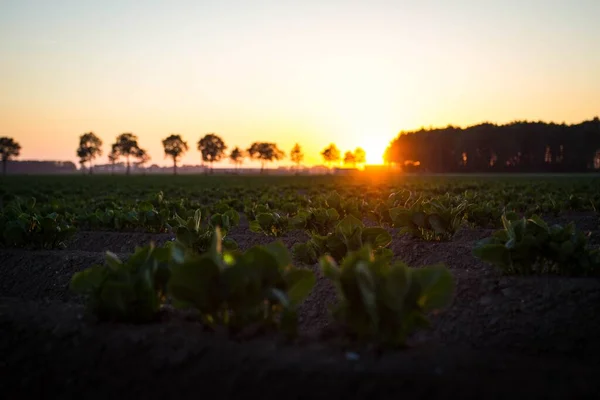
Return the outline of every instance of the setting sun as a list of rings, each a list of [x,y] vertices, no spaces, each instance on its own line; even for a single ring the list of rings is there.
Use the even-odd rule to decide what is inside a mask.
[[[379,139],[370,139],[369,142],[364,144],[363,148],[366,153],[366,158],[367,164],[374,165],[379,165],[384,163],[383,157],[385,150],[388,145],[388,141],[384,139]]]
[[[76,152],[79,135],[92,131],[104,142],[96,164],[106,164],[115,138],[126,131],[136,134],[149,159],[146,165],[169,166],[170,158],[165,158],[162,140],[172,134],[179,134],[191,148],[179,159],[182,166],[202,163],[196,144],[208,132],[221,136],[229,152],[235,147],[246,150],[255,142],[275,143],[287,156],[271,164],[274,168],[294,166],[288,154],[297,142],[303,150],[302,166],[327,165],[320,153],[333,142],[343,155],[360,147],[365,150],[367,164],[382,164],[384,151],[400,131],[416,130],[423,126],[472,125],[482,121],[545,120],[574,123],[596,115],[600,108],[597,41],[600,31],[595,17],[600,12],[599,1],[585,0],[576,8],[566,1],[542,9],[531,2],[499,2],[493,6],[465,0],[453,2],[347,2],[340,0],[285,2],[269,0],[259,7],[248,1],[200,2],[190,0],[144,4],[130,0],[33,2],[23,1],[2,2],[0,9],[0,47],[3,61],[0,65],[0,136],[12,137],[22,146],[21,159],[79,161]],[[246,157],[243,167],[260,168],[260,162]],[[225,169],[233,165],[227,156],[214,164]],[[554,29],[572,23],[578,29]]]

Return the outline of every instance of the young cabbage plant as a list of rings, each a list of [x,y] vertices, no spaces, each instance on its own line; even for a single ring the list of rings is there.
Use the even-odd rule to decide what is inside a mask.
[[[386,346],[403,346],[412,332],[419,328],[429,327],[429,323],[426,314],[443,308],[450,304],[454,290],[454,283],[452,275],[444,266],[436,266],[412,268],[401,262],[392,263],[387,259],[374,256],[371,246],[367,244],[357,251],[350,253],[339,266],[331,256],[321,256],[320,263],[324,276],[330,280],[336,288],[338,303],[332,310],[333,319],[342,327],[351,338],[363,342],[368,342]]]
[[[361,218],[360,204],[359,200],[355,197],[344,198],[335,190],[323,196],[322,196],[317,200],[317,204],[319,204],[324,208],[329,209],[333,208],[337,211],[339,216],[346,216],[351,215],[357,218]]]
[[[592,250],[588,248],[586,235],[576,230],[573,222],[564,227],[557,225],[550,226],[542,219],[537,214],[528,219],[524,218],[518,219],[515,214],[502,216],[502,223],[504,228],[493,233],[491,237],[481,240],[473,250],[475,256],[498,267],[506,274],[530,275],[535,274],[582,275],[597,275],[600,270],[600,254],[598,250]]]
[[[436,200],[432,200],[428,202],[415,202],[410,208],[398,207],[389,209],[389,213],[395,227],[401,227],[400,233],[408,233],[415,237],[427,240],[448,240],[462,225],[465,219],[467,204],[466,200],[455,206],[447,206]]]
[[[35,213],[19,212],[21,207],[17,206],[17,208],[10,208],[0,214],[0,242],[8,246],[23,247],[46,248],[44,249],[64,247],[67,240],[73,236],[76,230],[74,226],[70,225],[64,216],[55,212],[45,215],[39,215]]]
[[[308,208],[310,209],[298,211],[297,215],[291,218],[289,222],[290,226],[297,229],[304,229],[313,234],[326,235],[333,230],[340,217],[338,212],[333,208],[328,209],[322,208]]]
[[[125,261],[120,260],[114,253],[106,252],[105,265],[96,265],[74,274],[70,283],[70,290],[85,297],[86,310],[102,320],[129,322],[148,322],[154,319],[165,299],[166,287],[170,274],[169,264],[171,256],[170,248],[158,248],[151,244],[143,248],[139,248]]]
[[[227,252],[222,251],[219,228],[217,228],[209,251],[201,255],[183,250],[177,250],[178,262],[173,266],[168,288],[176,306],[183,308],[193,308],[198,310],[204,324],[210,328],[224,327],[234,333],[248,327],[258,327],[264,329],[279,329],[290,335],[295,334],[297,327],[297,306],[307,297],[315,283],[314,273],[307,269],[300,269],[293,266],[287,248],[280,242],[275,242],[265,246],[255,246],[244,252],[237,251]]]
[[[176,240],[185,247],[198,253],[202,253],[208,250],[212,241],[214,236],[215,228],[219,228],[221,232],[222,245],[228,249],[233,249],[237,248],[237,243],[232,239],[226,237],[227,231],[235,224],[239,223],[239,215],[236,211],[231,209],[223,214],[215,214],[211,216],[209,226],[202,226],[202,212],[198,208],[191,217],[186,220],[175,214],[174,219],[172,222],[176,235]]]
[[[339,262],[350,252],[358,250],[365,244],[370,244],[376,253],[381,257],[391,259],[392,255],[391,250],[386,248],[392,241],[391,235],[382,227],[365,227],[362,221],[351,215],[348,215],[337,224],[333,232],[323,235],[313,234],[307,243],[299,243],[293,246],[293,253],[295,258],[299,261],[306,264],[313,264],[317,262],[319,257],[326,254],[330,255],[333,259]]]
[[[289,219],[277,212],[263,212],[256,215],[256,220],[250,221],[249,226],[250,231],[257,233],[262,233],[268,236],[280,237],[289,229]]]

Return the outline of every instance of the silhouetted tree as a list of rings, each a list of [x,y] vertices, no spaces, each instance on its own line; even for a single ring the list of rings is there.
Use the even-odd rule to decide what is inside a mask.
[[[134,154],[133,155],[136,159],[137,161],[135,162],[136,168],[140,169],[144,167],[145,164],[149,162],[151,158],[144,149],[138,148]]]
[[[344,156],[344,157],[343,161],[345,165],[351,165],[354,167],[356,167],[356,159],[354,153],[350,151],[347,151]]]
[[[296,163],[296,169],[298,172],[300,165],[304,159],[304,154],[301,147],[298,143],[296,143],[290,152],[290,159],[295,165]]]
[[[517,121],[503,125],[483,123],[465,128],[449,126],[445,128],[423,129],[416,131],[402,131],[390,144],[385,155],[386,162],[401,165],[418,165],[420,169],[433,172],[486,172],[490,171],[517,172],[567,172],[584,171],[594,167],[596,159],[600,159],[600,121],[597,117],[591,120],[571,125],[539,122]]]
[[[366,154],[365,150],[360,147],[357,147],[354,151],[353,155],[354,157],[354,166],[361,165],[366,163]]]
[[[142,149],[139,147],[138,140],[137,136],[131,133],[123,133],[117,137],[116,141],[113,147],[114,154],[117,155],[117,159],[122,156],[126,157],[126,165],[127,167],[126,172],[128,176],[130,173],[130,157],[139,158],[139,155]]]
[[[331,167],[333,163],[339,162],[340,160],[340,152],[338,148],[332,143],[326,148],[321,152],[321,154],[325,162],[326,163]]]
[[[114,174],[115,165],[119,158],[118,149],[116,143],[111,146],[111,151],[108,155],[108,159],[111,165],[111,174]]]
[[[80,159],[79,158],[80,169],[83,175],[84,174],[85,176],[85,161],[86,163],[84,156],[79,153],[81,153],[83,152],[79,150],[81,149],[78,149],[77,154]]]
[[[234,163],[236,170],[237,170],[239,166],[243,163],[244,153],[239,147],[235,147],[231,152],[229,156],[230,160]]]
[[[254,142],[251,146],[247,151],[251,159],[259,160],[261,163],[261,173],[263,173],[266,162],[270,162],[280,160],[285,157],[285,153],[279,149],[275,143],[261,142]]]
[[[77,156],[79,157],[82,168],[83,169],[87,161],[89,164],[89,173],[92,174],[93,172],[93,160],[97,157],[102,155],[102,140],[98,137],[92,132],[82,134],[80,137],[79,144],[77,151]]]
[[[16,142],[13,138],[5,137],[0,137],[0,153],[2,161],[3,169],[3,174],[6,175],[7,171],[7,164],[10,159],[19,156],[21,148],[20,144]]]
[[[173,160],[173,174],[176,175],[177,173],[177,162],[180,157],[188,150],[188,144],[182,139],[180,135],[176,134],[172,134],[161,142],[164,148],[165,156],[170,156]]]
[[[210,163],[211,173],[213,170],[213,163],[221,160],[224,154],[227,147],[223,141],[220,137],[213,133],[209,133],[199,140],[198,145],[198,149],[202,155],[202,160]]]

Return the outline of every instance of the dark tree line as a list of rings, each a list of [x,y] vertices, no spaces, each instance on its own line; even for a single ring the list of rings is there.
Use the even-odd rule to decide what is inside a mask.
[[[408,132],[403,131],[389,144],[384,157],[387,163],[401,166],[407,171],[415,170],[440,173],[455,172],[579,172],[600,168],[600,121],[597,117],[592,120],[573,125],[538,122],[514,122],[504,125],[485,123],[464,128],[450,127],[435,129],[424,129]]]

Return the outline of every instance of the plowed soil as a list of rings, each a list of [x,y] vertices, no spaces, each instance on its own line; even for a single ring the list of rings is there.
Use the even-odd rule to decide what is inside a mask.
[[[600,281],[591,278],[507,277],[471,256],[474,243],[493,231],[468,228],[457,233],[451,242],[430,243],[396,235],[391,247],[396,257],[415,267],[441,262],[451,269],[457,285],[453,304],[441,314],[432,316],[432,329],[415,334],[408,349],[381,352],[371,349],[348,347],[328,337],[328,306],[335,302],[335,291],[319,272],[317,265],[309,266],[319,277],[314,291],[300,308],[300,338],[292,344],[271,336],[242,341],[210,333],[187,315],[166,308],[159,322],[147,325],[101,324],[84,315],[81,299],[67,291],[72,273],[103,262],[106,249],[125,257],[137,246],[153,241],[161,245],[173,236],[136,233],[80,232],[64,250],[40,251],[0,249],[0,377],[0,389],[6,398],[201,398],[401,398],[569,398],[597,396],[600,384],[597,378],[600,368]],[[273,241],[242,227],[229,233],[242,248]],[[597,238],[597,218],[587,215],[569,219]],[[293,230],[281,239],[289,247],[308,238],[303,232]]]

